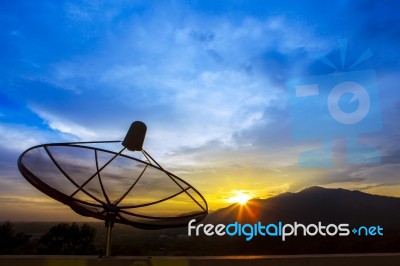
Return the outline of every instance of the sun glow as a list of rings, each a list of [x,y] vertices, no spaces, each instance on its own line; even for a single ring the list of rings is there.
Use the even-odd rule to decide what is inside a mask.
[[[234,191],[235,195],[227,200],[230,203],[238,203],[242,205],[245,205],[250,198],[251,200],[251,196],[248,194],[244,193],[240,191]]]

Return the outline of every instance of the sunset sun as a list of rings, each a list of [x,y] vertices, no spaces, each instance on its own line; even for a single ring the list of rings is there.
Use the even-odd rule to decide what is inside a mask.
[[[251,200],[251,196],[240,191],[236,191],[234,196],[228,199],[228,202],[231,203],[238,203],[242,205],[245,205],[250,198]]]

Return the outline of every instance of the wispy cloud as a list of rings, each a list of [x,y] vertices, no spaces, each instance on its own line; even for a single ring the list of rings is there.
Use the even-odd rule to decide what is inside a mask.
[[[81,140],[85,140],[96,137],[96,135],[93,131],[89,130],[82,126],[73,122],[64,119],[60,117],[58,117],[35,107],[31,107],[31,110],[44,120],[47,125],[53,130],[58,131],[65,134],[70,134],[80,139]]]

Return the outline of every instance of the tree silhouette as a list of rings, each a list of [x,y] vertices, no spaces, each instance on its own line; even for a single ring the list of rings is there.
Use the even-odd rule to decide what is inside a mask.
[[[70,224],[62,223],[53,227],[44,235],[43,235],[39,241],[39,247],[38,249],[40,254],[59,254],[70,255],[95,254],[95,249],[93,243],[95,235],[95,229],[87,224],[84,224],[80,227],[75,223]]]
[[[22,232],[16,232],[13,224],[8,221],[0,225],[0,254],[25,254],[32,253],[33,249],[33,246],[30,240],[31,236],[26,234]]]

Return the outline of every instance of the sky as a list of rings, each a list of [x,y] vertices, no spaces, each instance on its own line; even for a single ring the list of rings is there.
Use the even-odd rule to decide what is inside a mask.
[[[29,147],[43,143],[100,140],[122,140],[131,123],[137,120],[145,122],[148,128],[144,148],[165,168],[195,186],[207,200],[211,211],[226,206],[238,192],[258,198],[267,198],[286,192],[296,192],[311,186],[338,187],[375,194],[400,197],[400,93],[398,87],[400,83],[400,18],[397,12],[399,5],[396,1],[236,1],[0,1],[0,205],[2,209],[0,220],[27,221],[78,220],[84,219],[65,206],[44,195],[29,184],[17,170],[17,157]],[[361,85],[359,99],[348,91],[338,96],[337,104],[346,118],[368,101],[367,114],[355,123],[341,123],[326,114],[332,114],[327,98],[336,85],[345,80]],[[319,84],[320,94],[300,101],[292,86]],[[301,155],[326,144],[328,148],[313,155],[317,160],[310,164]],[[363,143],[375,148],[374,152],[349,146],[348,140]],[[362,159],[355,162],[347,159],[353,150]],[[333,158],[331,164],[324,164],[329,156]]]

